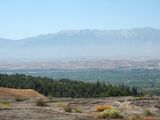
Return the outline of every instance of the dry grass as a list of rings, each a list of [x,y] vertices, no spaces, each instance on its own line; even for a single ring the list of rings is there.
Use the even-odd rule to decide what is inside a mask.
[[[96,111],[102,112],[103,111],[108,109],[112,109],[113,107],[110,105],[98,105],[100,106],[96,106]]]
[[[3,109],[9,109],[13,107],[12,103],[9,101],[3,101],[0,105],[0,110]]]
[[[45,96],[44,96],[36,91],[31,89],[18,89],[8,88],[4,88],[0,87],[0,97],[5,98],[14,98],[12,97],[17,98],[39,98],[46,99]]]
[[[154,116],[150,116],[136,115],[133,115],[129,116],[127,120],[160,120],[158,117]]]
[[[153,113],[149,110],[145,110],[144,115],[147,116],[153,116]]]
[[[69,112],[69,113],[73,111],[71,110],[73,110],[71,106],[65,106],[64,108],[65,112]]]
[[[35,102],[36,106],[47,106],[46,102],[42,99],[37,99]]]
[[[17,101],[15,102],[19,102],[23,101],[28,100],[27,98],[18,97],[14,99]]]
[[[59,109],[59,107],[63,107],[63,108],[67,106],[68,106],[69,103],[67,102],[57,102],[56,105]]]
[[[139,115],[132,115],[128,117],[128,120],[140,120],[141,118],[141,116]]]
[[[78,113],[83,113],[83,112],[82,108],[78,107],[80,108],[74,108],[75,112]]]

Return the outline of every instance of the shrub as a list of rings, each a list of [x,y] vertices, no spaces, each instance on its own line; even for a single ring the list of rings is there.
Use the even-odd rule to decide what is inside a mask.
[[[52,101],[53,100],[53,96],[51,95],[48,96],[49,101]]]
[[[18,102],[27,100],[27,98],[18,97],[14,99],[17,101]]]
[[[45,101],[41,99],[37,99],[35,103],[36,103],[36,106],[46,106],[46,105]]]
[[[96,111],[102,112],[103,111],[108,109],[112,109],[113,107],[110,105],[99,105],[101,106],[96,106]]]
[[[57,107],[64,107],[68,105],[68,103],[66,102],[58,102],[56,103]]]
[[[152,116],[153,115],[151,111],[150,110],[146,110],[144,113],[145,116]]]
[[[112,119],[117,118],[123,118],[123,117],[120,111],[115,109],[107,109],[102,112],[98,114],[98,118],[105,118],[103,119],[110,118],[114,118]]]
[[[3,109],[12,107],[12,105],[10,101],[3,101],[2,104],[2,106],[1,106]]]
[[[82,109],[78,108],[76,108],[74,109],[76,113],[82,113]]]
[[[3,101],[2,104],[5,105],[9,105],[7,106],[11,105],[11,102],[9,101]]]
[[[72,112],[72,107],[68,106],[65,106],[64,108],[65,112]]]

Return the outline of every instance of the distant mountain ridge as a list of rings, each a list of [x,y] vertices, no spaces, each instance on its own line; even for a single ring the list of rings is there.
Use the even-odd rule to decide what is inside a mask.
[[[40,58],[44,58],[65,57],[86,57],[90,56],[97,57],[113,57],[118,56],[116,57],[123,56],[144,56],[155,57],[159,55],[160,51],[160,30],[158,29],[146,27],[147,28],[137,28],[125,30],[92,30],[88,29],[80,30],[67,30],[56,33],[44,35],[40,35],[36,37],[32,37],[19,40],[0,39],[0,58],[33,58],[37,59]]]

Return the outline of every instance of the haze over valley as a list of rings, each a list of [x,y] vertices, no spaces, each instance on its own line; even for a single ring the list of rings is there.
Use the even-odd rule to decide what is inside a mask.
[[[61,60],[74,58],[74,59],[78,58],[79,59],[83,58],[104,59],[125,59],[137,57],[140,59],[143,57],[155,59],[159,58],[160,47],[159,49],[160,40],[159,42],[160,36],[160,30],[158,29],[146,27],[147,28],[137,28],[122,30],[92,30],[88,29],[80,30],[66,30],[51,34],[41,35],[34,37],[26,38],[17,40],[5,39],[0,39],[0,59],[5,61],[8,59],[14,59],[26,61],[29,60],[38,60],[36,61],[45,60],[57,60],[55,59]]]

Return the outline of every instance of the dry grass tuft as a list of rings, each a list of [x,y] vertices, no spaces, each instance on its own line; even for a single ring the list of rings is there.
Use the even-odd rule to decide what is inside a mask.
[[[23,97],[17,97],[15,98],[16,102],[21,102],[22,101],[29,100],[27,98]]]
[[[37,106],[47,106],[46,102],[42,99],[38,99],[35,101],[36,105]]]
[[[12,104],[10,101],[3,101],[0,106],[0,109],[8,109],[12,108],[13,105]]]
[[[130,116],[129,116],[127,120],[160,120],[155,116],[151,116],[137,115],[132,115]]]
[[[145,116],[153,116],[153,114],[150,110],[146,110],[144,113]]]
[[[72,107],[70,106],[65,106],[64,108],[65,112],[72,112]]]
[[[96,106],[96,111],[97,111],[101,112],[108,109],[112,109],[114,108],[110,105],[98,105],[100,106]]]
[[[68,106],[69,103],[65,102],[57,102],[56,105],[58,107],[63,107],[61,108]]]

